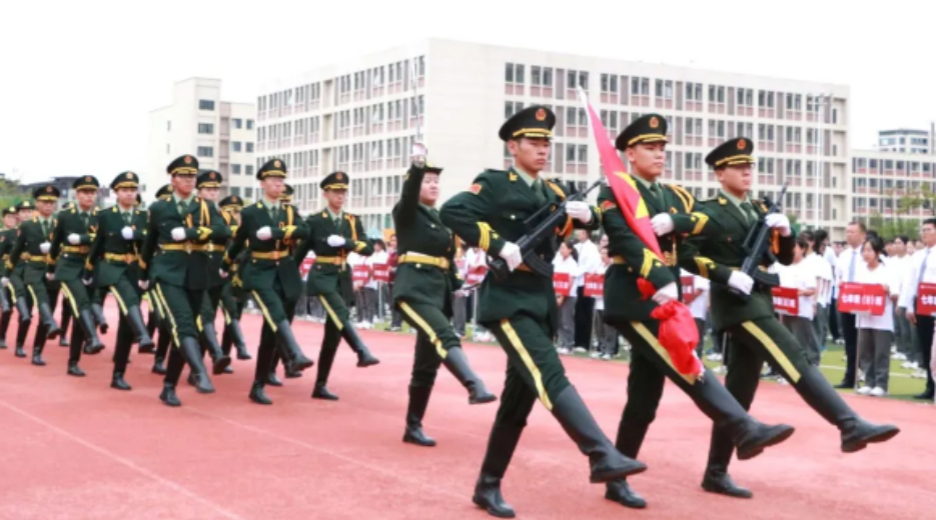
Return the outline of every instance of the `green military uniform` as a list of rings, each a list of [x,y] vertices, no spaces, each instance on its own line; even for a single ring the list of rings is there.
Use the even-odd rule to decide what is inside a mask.
[[[61,290],[64,294],[63,307],[70,307],[77,318],[76,325],[72,330],[67,374],[80,377],[85,375],[78,365],[83,347],[90,355],[104,350],[104,345],[98,337],[94,318],[90,309],[91,301],[89,297],[88,290],[83,282],[85,266],[92,243],[96,235],[97,208],[92,207],[85,211],[75,205],[68,209],[64,209],[58,214],[57,225],[52,235],[50,257],[55,263],[55,279],[61,283]],[[77,179],[72,186],[75,191],[91,190],[96,194],[100,185],[94,176],[85,176]]]
[[[18,262],[14,268],[10,269],[9,254],[7,254],[3,264],[4,276],[8,277],[9,281],[8,288],[13,296],[12,301],[20,317],[18,325],[17,332],[15,356],[21,358],[25,358],[26,354],[23,348],[32,319],[31,310],[33,302],[32,296],[27,289],[24,279],[24,275],[27,262]],[[23,222],[32,218],[36,205],[31,201],[22,201],[17,207],[19,222],[16,231],[11,237],[12,241],[8,251],[12,251],[12,247],[16,240]]]
[[[46,365],[41,356],[46,339],[53,339],[63,332],[53,318],[54,307],[58,294],[58,285],[50,279],[54,264],[49,254],[51,247],[50,241],[52,233],[58,222],[53,216],[45,217],[35,214],[31,220],[22,223],[8,261],[8,268],[14,269],[19,262],[25,264],[23,279],[31,296],[39,311],[41,323],[35,334],[32,364],[39,366]],[[33,196],[39,202],[54,204],[60,196],[59,190],[54,185],[45,185],[34,190]]]
[[[70,324],[72,323],[72,305],[64,304],[66,300],[63,298],[63,304],[61,308],[60,328],[62,329],[62,333],[59,338],[59,345],[63,347],[68,347],[70,344],[67,338]],[[67,201],[59,211],[59,214],[65,213],[69,210],[76,206],[74,201]],[[81,329],[80,325],[72,329],[72,335],[75,336],[75,329]],[[79,330],[78,335],[82,334]]]
[[[301,290],[301,281],[298,268],[289,251],[289,244],[308,235],[308,228],[291,206],[281,206],[279,199],[272,203],[265,199],[244,208],[241,222],[224,258],[223,267],[228,271],[245,248],[249,248],[249,257],[243,260],[239,273],[243,289],[251,292],[264,317],[254,382],[249,395],[251,400],[260,404],[272,404],[264,390],[270,370],[275,348],[279,347],[284,358],[292,369],[300,371],[312,366],[314,362],[305,356],[292,332],[289,319]],[[257,179],[263,181],[269,177],[287,177],[287,166],[280,159],[271,159],[258,170]]]
[[[514,515],[501,496],[500,483],[537,397],[554,416],[591,462],[591,482],[605,482],[643,471],[647,466],[621,455],[602,431],[566,376],[552,339],[556,331],[557,305],[552,278],[538,275],[522,263],[503,280],[487,276],[480,289],[478,322],[494,333],[508,356],[507,378],[473,501],[494,516]],[[441,210],[442,222],[469,245],[479,247],[496,259],[509,243],[510,248],[532,228],[525,221],[545,205],[556,206],[564,201],[566,194],[556,185],[512,168],[508,171],[489,170],[476,177],[470,189],[449,199]],[[499,135],[503,141],[522,147],[545,146],[544,140],[551,138],[556,116],[546,107],[532,106],[517,113],[502,126]],[[534,253],[550,265],[555,256],[560,238],[568,237],[574,227],[593,229],[599,225],[600,214],[592,208],[586,225],[568,218],[564,224],[556,227],[556,237],[543,241]]]
[[[316,381],[312,397],[337,401],[337,396],[329,391],[326,385],[338,346],[343,338],[357,355],[359,367],[373,366],[379,363],[358,335],[351,322],[348,306],[353,305],[353,284],[351,270],[347,268],[346,257],[352,251],[368,257],[373,251],[373,241],[367,238],[359,218],[342,210],[336,215],[329,207],[309,216],[306,221],[309,229],[309,237],[298,244],[293,257],[300,263],[311,250],[316,254],[316,260],[307,277],[306,296],[319,298],[327,313]],[[324,191],[348,189],[350,180],[345,172],[333,172],[320,181],[320,188]]]
[[[13,307],[11,302],[15,302],[14,290],[11,285],[7,285],[1,288],[3,298],[2,305],[2,313],[0,313],[0,349],[7,349],[6,338],[7,332],[12,315]],[[3,270],[16,237],[16,226],[7,228],[0,232],[0,273]],[[2,213],[4,220],[9,216],[16,216],[18,211],[15,205],[4,209]]]
[[[292,203],[293,199],[294,189],[291,185],[287,183],[284,188],[279,200],[283,206],[290,205],[295,213],[295,219],[304,220],[300,212]],[[282,386],[282,382],[278,378],[276,374],[276,370],[281,357],[278,350],[274,350],[273,359],[271,363],[271,368],[267,383],[272,386]],[[298,378],[302,376],[302,372],[297,370],[293,370],[287,365],[285,368],[285,376],[288,378]],[[295,308],[287,313],[290,324],[292,324],[295,314]],[[290,254],[294,254],[296,243],[292,242],[289,246]],[[301,301],[305,291],[303,286],[303,294],[300,295],[296,302]],[[297,264],[301,264],[301,260],[297,260]]]
[[[677,298],[681,295],[680,272],[676,256],[684,238],[698,232],[707,219],[703,214],[693,213],[694,199],[687,191],[676,185],[665,185],[654,179],[648,180],[636,172],[627,176],[628,183],[638,190],[642,199],[637,211],[647,210],[647,217],[661,219],[656,215],[669,215],[673,230],[655,238],[664,254],[662,263],[629,225],[610,187],[604,186],[599,195],[603,227],[609,239],[608,250],[614,261],[605,274],[604,298],[605,302],[604,319],[624,336],[632,347],[627,389],[627,402],[621,417],[616,446],[621,453],[632,458],[637,456],[650,425],[654,419],[663,392],[665,379],[669,378],[694,401],[697,407],[717,424],[729,431],[734,444],[739,447],[739,458],[748,459],[758,454],[767,446],[776,444],[792,435],[794,428],[783,425],[770,428],[751,418],[710,370],[706,369],[701,377],[683,375],[676,371],[668,353],[658,340],[659,322],[650,316],[658,304],[639,290],[638,281],[643,279],[658,290],[670,287]],[[667,125],[665,118],[657,114],[648,114],[632,122],[617,138],[615,147],[622,152],[634,148],[638,153],[655,144],[666,143]],[[606,497],[628,507],[641,508],[646,506],[645,500],[632,490],[624,479],[607,484]]]
[[[470,404],[485,403],[496,400],[470,366],[451,323],[453,292],[460,289],[463,283],[454,265],[455,237],[443,223],[436,208],[422,203],[420,199],[421,188],[426,175],[440,176],[442,169],[430,166],[421,167],[414,164],[405,177],[400,198],[393,210],[394,226],[398,241],[398,266],[394,294],[394,304],[401,312],[403,317],[417,332],[414,361],[409,387],[409,402],[407,410],[404,442],[433,447],[436,442],[422,432],[422,422],[440,364],[444,363],[446,367],[468,391]]]
[[[882,442],[896,435],[899,430],[891,425],[877,426],[864,421],[846,404],[815,366],[810,365],[803,349],[792,334],[775,317],[770,287],[755,282],[746,302],[730,288],[731,280],[747,256],[742,246],[752,226],[763,225],[768,209],[763,203],[733,197],[723,190],[718,196],[699,205],[695,210],[705,216],[700,220],[697,236],[689,239],[679,255],[682,268],[711,280],[711,313],[714,330],[728,332],[732,339],[725,386],[745,409],[750,408],[760,377],[760,373],[765,359],[788,381],[807,403],[825,419],[840,429],[843,452],[859,451],[872,442]],[[750,492],[733,484],[726,473],[733,449],[730,431],[716,423],[714,430],[703,487],[710,491],[738,496],[750,496]],[[740,177],[737,168],[745,169],[754,163],[752,141],[746,138],[735,138],[724,143],[708,154],[706,161],[717,173],[727,179],[729,174]],[[770,245],[779,263],[786,265],[792,262],[795,237],[791,229],[785,237],[774,228]],[[766,256],[757,260],[763,270],[770,266],[771,260]]]
[[[156,324],[158,332],[157,345],[153,366],[151,370],[154,374],[166,375],[165,361],[168,354],[172,338],[171,325],[167,317],[162,316],[160,312],[159,300],[152,287],[149,287],[146,293],[150,303],[150,307],[156,314]],[[158,200],[167,196],[171,197],[172,191],[172,186],[168,184],[161,187],[156,194],[156,199]]]
[[[206,244],[212,237],[229,236],[230,231],[216,212],[212,212],[208,203],[193,193],[184,198],[177,192],[155,202],[150,208],[140,263],[142,280],[153,286],[154,293],[171,331],[173,343],[177,348],[171,351],[163,391],[159,398],[170,407],[182,405],[174,391],[186,359],[195,374],[196,389],[201,393],[212,393],[214,389],[203,363],[199,343],[196,321],[207,286],[209,261],[206,252]],[[193,156],[185,155],[173,161],[166,169],[171,176],[194,176],[198,171],[198,162]]]
[[[221,308],[224,314],[225,326],[221,342],[221,348],[225,355],[229,356],[232,346],[236,348],[238,360],[248,360],[252,358],[246,347],[246,342],[240,324],[243,308],[243,301],[234,297],[233,280],[225,277],[222,288],[221,297]],[[233,195],[221,200],[219,205],[223,218],[231,230],[232,236],[236,234],[240,213],[243,208],[243,198]]]

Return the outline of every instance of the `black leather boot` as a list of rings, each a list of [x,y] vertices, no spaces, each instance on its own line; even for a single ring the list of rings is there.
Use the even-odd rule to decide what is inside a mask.
[[[249,360],[253,358],[248,351],[246,346],[246,342],[239,321],[232,319],[226,328],[230,331],[231,339],[237,351],[237,358],[240,360]]]
[[[571,385],[560,393],[553,403],[552,413],[572,440],[577,444],[581,452],[589,457],[591,471],[590,480],[593,484],[607,482],[644,472],[648,467],[644,464],[621,454],[602,431],[575,388]]]
[[[282,381],[278,377],[275,371],[270,371],[267,380],[267,385],[278,387],[282,387],[283,385]]]
[[[379,359],[373,356],[352,325],[350,321],[346,321],[341,331],[341,335],[358,357],[357,367],[366,367],[376,365],[380,363]]]
[[[7,349],[8,347],[6,341],[7,334],[12,316],[12,311],[0,313],[0,349]]]
[[[719,494],[731,497],[749,499],[753,497],[753,493],[748,489],[740,486],[735,483],[727,472],[725,468],[716,467],[710,464],[706,469],[701,486],[706,491],[712,493]]]
[[[620,479],[606,484],[606,490],[605,499],[619,503],[629,508],[640,509],[646,508],[647,504],[646,500],[636,492],[631,489],[628,483],[625,479]]]
[[[112,381],[110,385],[112,389],[113,388],[120,390],[128,391],[133,388],[124,380],[124,372],[115,371],[112,375]]]
[[[164,388],[160,396],[160,400],[168,406],[177,407],[181,406],[181,402],[178,398],[176,394],[175,388],[176,384],[168,382],[164,382]]]
[[[325,382],[316,382],[311,397],[313,398],[327,400],[336,401],[340,398],[335,394],[331,393],[327,388]]]
[[[230,356],[225,355],[222,350],[218,341],[214,323],[204,323],[202,333],[204,344],[213,361],[212,373],[216,375],[223,374],[225,369],[230,365],[231,361]]]
[[[108,329],[108,324],[104,315],[103,308],[101,304],[95,303],[91,303],[91,310],[95,320],[100,329],[101,334],[106,334]]]
[[[98,336],[94,321],[94,317],[89,309],[84,309],[80,311],[78,322],[79,322],[87,342],[84,347],[84,353],[93,355],[100,352],[106,347]]]
[[[265,393],[264,387],[264,383],[259,381],[254,381],[251,389],[249,395],[250,400],[256,403],[266,405],[270,405],[273,403],[271,399],[269,399]]]
[[[490,515],[500,518],[515,518],[515,511],[503,498],[500,487],[501,483],[523,430],[523,426],[502,425],[495,422],[490,434],[486,452],[479,477],[477,481],[472,500],[474,504],[487,511]]]
[[[156,356],[153,366],[151,370],[154,374],[166,375],[165,359],[160,356]]]
[[[17,297],[15,306],[20,317],[20,322],[29,322],[32,318],[30,306],[28,305],[26,299],[22,296]]]
[[[449,371],[469,392],[469,404],[480,404],[492,402],[497,400],[496,396],[488,391],[479,377],[473,372],[461,347],[455,347],[448,350],[446,356],[443,361],[444,365]]]
[[[276,344],[280,351],[284,364],[288,370],[301,371],[313,366],[314,362],[303,353],[293,334],[290,324],[288,320],[283,320],[277,326],[277,339]]]
[[[86,375],[81,369],[78,365],[78,361],[71,361],[71,359],[68,363],[67,375],[78,377],[83,377]]]
[[[210,380],[205,366],[203,360],[200,347],[197,339],[193,337],[186,337],[181,339],[181,350],[189,364],[196,383],[195,386],[197,391],[204,394],[213,393],[215,390]]]
[[[38,327],[35,333],[31,364],[38,366],[45,366],[46,362],[42,358],[42,354],[45,342],[43,338],[45,338],[46,325],[43,324]]]
[[[422,420],[425,414],[428,403],[432,390],[432,386],[411,386],[409,388],[409,401],[406,419],[406,427],[402,442],[414,444],[421,446],[431,447],[436,445],[436,441],[425,435],[422,429]]]
[[[135,336],[134,342],[139,344],[139,349],[140,353],[149,353],[155,351],[155,345],[147,329],[139,306],[135,305],[128,308],[126,317]]]
[[[62,333],[59,339],[59,347],[68,347],[70,344],[67,338],[67,334],[72,321],[73,316],[67,300],[63,299],[62,304],[63,306],[61,314],[61,325]]]

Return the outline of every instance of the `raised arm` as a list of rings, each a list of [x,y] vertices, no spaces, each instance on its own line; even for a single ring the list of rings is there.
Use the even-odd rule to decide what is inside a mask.
[[[491,227],[486,221],[496,203],[495,196],[486,178],[482,175],[476,178],[474,183],[467,191],[457,194],[448,200],[441,208],[440,215],[443,223],[470,246],[479,248],[493,256],[497,256],[506,242]]]

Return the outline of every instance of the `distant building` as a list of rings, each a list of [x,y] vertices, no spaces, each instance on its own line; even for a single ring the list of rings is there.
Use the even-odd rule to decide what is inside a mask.
[[[934,131],[932,126],[930,130],[902,129],[883,130],[878,132],[878,150],[883,151],[916,154],[934,154]]]

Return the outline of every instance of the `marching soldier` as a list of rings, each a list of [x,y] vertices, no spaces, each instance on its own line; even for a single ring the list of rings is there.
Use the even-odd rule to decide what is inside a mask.
[[[194,373],[195,384],[198,393],[211,393],[215,390],[202,360],[196,321],[207,286],[209,261],[205,252],[207,240],[220,236],[229,236],[229,228],[212,212],[208,203],[196,195],[194,190],[198,164],[197,159],[189,155],[177,157],[166,169],[172,177],[173,194],[156,201],[150,208],[140,263],[141,273],[140,287],[146,291],[152,283],[154,293],[170,329],[175,347],[170,353],[168,366],[160,399],[168,406],[181,406],[176,393],[176,387],[186,360]],[[224,366],[215,365],[215,371],[223,370]]]
[[[8,283],[3,284],[8,287],[13,295],[13,303],[20,317],[18,324],[15,351],[15,357],[25,358],[26,354],[23,348],[32,320],[31,312],[33,300],[27,288],[24,278],[27,262],[18,262],[14,268],[7,267],[12,265],[8,254],[3,266],[4,278],[8,277]],[[32,219],[35,209],[34,203],[27,200],[20,203],[17,207],[19,225],[13,239],[14,245],[23,223]],[[9,251],[13,251],[11,245]]]
[[[758,283],[739,269],[746,256],[743,245],[750,228],[760,220],[772,230],[772,248],[780,264],[787,265],[792,261],[795,237],[787,217],[779,213],[769,213],[766,204],[748,199],[751,181],[753,141],[743,137],[730,140],[715,148],[704,160],[713,168],[721,186],[718,196],[701,204],[695,210],[697,236],[688,240],[679,256],[681,265],[687,270],[711,280],[711,313],[714,330],[730,333],[732,340],[725,386],[745,409],[749,409],[756,391],[765,358],[813,409],[840,430],[842,451],[849,454],[863,449],[870,443],[885,442],[900,432],[893,425],[876,425],[863,420],[849,407],[816,367],[809,363],[802,348],[791,333],[775,317],[770,287]],[[751,498],[751,491],[734,484],[726,473],[735,446],[730,429],[724,424],[715,424],[713,431],[708,463],[702,485],[705,490],[736,497]],[[766,256],[758,260],[763,270],[771,263]],[[735,293],[749,295],[747,303]]]
[[[9,258],[9,253],[15,241],[18,222],[17,209],[15,205],[7,207],[3,211],[3,216],[4,230],[0,232],[0,269],[1,271]],[[0,288],[3,294],[3,303],[2,314],[0,314],[0,349],[7,349],[6,339],[9,325],[12,316],[14,304],[16,299],[12,285],[10,285]]]
[[[682,236],[693,234],[706,222],[704,216],[693,212],[694,198],[680,186],[657,182],[664,169],[667,122],[662,115],[648,114],[632,122],[616,139],[616,148],[626,154],[635,184],[652,219],[651,223],[664,256],[664,265],[652,260],[647,247],[629,226],[609,186],[603,186],[599,195],[603,226],[609,241],[609,253],[614,260],[605,277],[605,321],[615,327],[628,341],[632,348],[627,388],[627,400],[620,423],[616,446],[623,455],[633,458],[637,456],[650,425],[655,417],[667,377],[692,399],[703,413],[730,432],[733,445],[738,447],[740,460],[752,458],[769,446],[781,442],[793,434],[793,428],[785,425],[769,427],[753,419],[708,369],[699,377],[682,375],[676,371],[669,356],[658,340],[659,322],[649,316],[654,308],[668,301],[681,299],[680,271],[677,262],[677,252],[682,243]],[[646,501],[623,480],[607,483],[606,498],[632,508],[646,508]],[[658,290],[652,298],[644,299],[638,287],[641,278]]]
[[[90,307],[89,290],[82,281],[84,269],[96,231],[98,214],[95,202],[100,184],[94,176],[85,176],[77,179],[72,186],[77,198],[77,204],[72,205],[70,209],[59,212],[56,226],[52,235],[50,256],[55,262],[55,279],[61,283],[61,291],[64,295],[62,307],[71,307],[74,316],[78,317],[72,331],[67,371],[68,375],[80,377],[86,375],[78,365],[83,347],[88,354],[96,354],[105,348],[98,336],[96,326]]]
[[[221,347],[225,356],[230,356],[232,346],[236,348],[238,360],[248,360],[252,358],[246,347],[246,341],[240,323],[243,307],[243,302],[235,298],[233,284],[233,280],[226,279],[222,287],[221,300],[221,306],[225,320],[225,326],[221,342]],[[243,208],[243,199],[235,195],[224,198],[220,203],[221,214],[231,230],[232,236],[236,234],[237,229],[241,221],[241,212]]]
[[[403,317],[417,333],[414,362],[409,387],[409,397],[403,441],[422,446],[435,446],[435,440],[425,435],[422,429],[422,422],[440,364],[444,364],[451,373],[469,392],[469,404],[489,403],[496,400],[470,366],[451,323],[453,292],[460,289],[463,283],[454,265],[455,237],[442,222],[435,207],[439,192],[439,177],[443,169],[425,164],[424,156],[418,156],[405,177],[400,200],[393,209],[394,225],[398,239],[399,261],[393,302],[401,311]]]
[[[288,182],[284,187],[283,191],[280,197],[280,202],[284,205],[290,205],[295,213],[297,219],[302,219],[301,213],[292,205],[294,189]],[[280,360],[280,356],[278,351],[274,349],[273,359],[271,364],[270,375],[266,383],[272,386],[282,386],[282,382],[278,378],[276,374],[276,369]],[[290,369],[287,365],[285,368],[285,376],[288,378],[298,378],[302,376],[302,372],[297,370]],[[295,314],[295,310],[288,313],[291,325]],[[295,241],[289,247],[291,255],[295,250]],[[301,264],[301,259],[296,262]]]
[[[249,248],[249,256],[240,263],[240,278],[244,289],[250,292],[263,313],[264,321],[258,353],[255,380],[249,394],[250,399],[259,404],[273,404],[264,391],[270,371],[274,350],[279,347],[287,366],[295,370],[303,370],[312,366],[313,362],[302,351],[291,329],[289,320],[302,286],[298,269],[289,252],[289,243],[308,236],[308,229],[291,206],[281,204],[280,199],[287,171],[285,163],[278,159],[271,159],[256,172],[264,193],[261,201],[244,208],[241,215],[242,221],[225,255],[222,267],[225,278],[229,275],[231,266],[245,248]]]
[[[65,300],[63,298],[63,304],[61,308],[61,313],[60,328],[62,329],[62,333],[59,339],[59,345],[62,347],[68,347],[70,344],[67,338],[70,324],[72,324],[72,310],[71,305],[65,304]],[[75,207],[75,201],[67,201],[60,210],[58,214],[63,214]],[[75,336],[75,327],[72,330],[72,336]],[[55,259],[56,255],[51,257]],[[80,326],[76,328],[80,330]]]
[[[38,213],[30,220],[22,223],[15,243],[11,251],[8,268],[14,269],[21,260],[25,265],[23,276],[28,291],[38,309],[41,322],[35,333],[34,340],[32,364],[39,366],[46,365],[41,355],[46,340],[55,338],[63,332],[53,318],[55,300],[59,290],[52,280],[53,276],[53,264],[49,255],[51,248],[51,234],[58,222],[52,216],[61,191],[51,184],[36,188],[32,194],[35,199]]]
[[[152,287],[145,293],[147,294],[152,308],[156,313],[157,317],[156,322],[156,327],[158,331],[157,344],[153,366],[150,372],[160,375],[166,375],[165,362],[172,339],[171,326],[166,317],[161,315],[160,310],[159,301]],[[172,190],[171,184],[167,184],[157,190],[156,199],[159,200],[168,196],[171,198]],[[146,330],[150,330],[149,324]]]
[[[379,360],[373,356],[353,327],[347,306],[353,304],[353,286],[351,272],[348,268],[346,258],[351,251],[367,256],[373,252],[372,242],[365,235],[363,226],[357,216],[344,212],[343,208],[350,180],[345,172],[332,172],[319,183],[327,203],[326,209],[308,216],[309,237],[299,243],[294,254],[295,261],[300,264],[311,250],[315,252],[316,260],[307,277],[306,290],[309,297],[317,296],[326,310],[327,315],[316,380],[312,396],[318,399],[337,400],[338,396],[330,392],[326,385],[338,346],[343,338],[358,357],[357,367],[366,367],[378,364]]]
[[[591,483],[608,482],[646,471],[645,465],[618,452],[599,426],[574,387],[567,378],[552,339],[556,330],[557,308],[552,279],[538,275],[523,263],[523,254],[516,243],[529,229],[525,221],[544,206],[561,204],[566,197],[562,189],[540,177],[548,161],[555,116],[547,107],[535,105],[518,112],[502,125],[499,134],[516,162],[509,171],[488,170],[476,177],[470,189],[451,198],[441,207],[442,222],[472,247],[479,247],[492,257],[501,257],[511,271],[503,282],[488,275],[481,286],[478,322],[495,335],[509,358],[506,382],[472,501],[493,516],[514,517],[514,510],[502,498],[500,484],[537,397],[591,462]],[[559,239],[568,236],[574,227],[592,229],[598,227],[600,214],[585,202],[572,201],[565,206],[569,217],[555,237],[542,243],[534,253],[550,265],[556,253]]]

